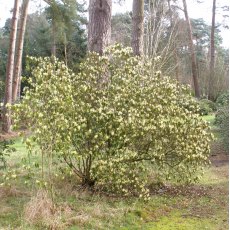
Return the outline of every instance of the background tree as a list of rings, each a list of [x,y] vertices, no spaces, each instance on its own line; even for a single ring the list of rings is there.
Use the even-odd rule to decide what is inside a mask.
[[[0,97],[0,101],[3,102],[4,96],[5,87],[6,71],[7,59],[7,55],[9,44],[9,33],[10,33],[6,27],[2,27],[4,28],[0,28],[0,80],[1,84]],[[10,22],[10,20],[7,20],[5,24],[11,23]]]
[[[142,55],[143,53],[143,45],[144,27],[144,0],[133,0],[132,15],[132,41],[131,43],[133,51],[135,55]]]
[[[183,0],[183,8],[185,17],[187,24],[187,30],[189,35],[189,39],[188,42],[191,55],[191,56],[192,74],[194,86],[195,91],[195,95],[198,99],[200,96],[200,91],[198,79],[197,72],[197,68],[195,52],[194,48],[192,32],[192,29],[189,16],[188,15],[187,5],[186,0]]]
[[[21,68],[22,62],[22,55],[23,51],[24,39],[26,27],[27,18],[28,12],[29,0],[23,0],[21,12],[20,21],[19,34],[18,34],[16,50],[16,57],[14,71],[13,82],[12,99],[13,103],[16,99],[19,92],[20,95],[20,90],[19,88],[21,84],[20,83]]]
[[[88,34],[88,47],[89,51],[93,51],[98,53],[101,54],[103,53],[105,47],[110,43],[111,37],[111,24],[112,4],[112,0],[90,0],[89,3],[89,13]]]
[[[60,3],[61,11],[62,31],[57,37],[56,50],[56,55],[59,59],[68,63],[68,67],[75,71],[79,71],[79,64],[86,54],[87,46],[87,42],[86,27],[87,21],[85,13],[85,4],[73,4],[71,10],[68,5],[64,5],[61,1]],[[24,36],[24,43],[22,57],[21,69],[20,74],[26,78],[30,75],[30,70],[26,68],[27,63],[26,56],[42,57],[51,56],[52,34],[52,22],[46,8],[50,8],[50,4],[46,7],[40,9],[36,12],[28,15],[28,19]],[[3,28],[0,28],[0,80],[1,84],[0,99],[3,103],[6,75],[6,69],[10,36],[12,19],[7,19]],[[22,81],[21,94],[23,89],[27,85],[26,81]],[[66,42],[63,38],[64,32],[66,35]],[[17,48],[21,42],[17,42]],[[18,41],[21,36],[19,35],[17,39]],[[70,10],[74,11],[70,15]],[[15,70],[17,65],[13,66]],[[19,32],[23,31],[19,28]]]
[[[116,14],[112,16],[112,20],[111,25],[112,23],[111,30],[112,28],[111,39],[111,43],[113,43],[113,44],[117,42],[122,44],[125,46],[130,46],[131,42],[132,28],[132,20],[130,11],[125,13],[122,13]]]
[[[210,51],[210,73],[209,86],[208,97],[210,100],[214,100],[213,90],[212,90],[214,82],[214,77],[215,59],[215,38],[214,40],[215,32],[215,22],[216,4],[216,0],[213,0],[212,15],[212,24],[211,28]]]
[[[210,54],[211,32],[211,26],[206,23],[203,19],[191,19],[191,23],[192,27],[195,46],[197,66],[197,70],[200,86],[201,96],[207,98],[209,93],[210,75]],[[228,76],[228,69],[225,61],[223,60],[228,59],[224,52],[228,51],[222,47],[222,38],[220,35],[220,30],[217,25],[215,29],[214,39],[215,43],[215,63],[213,71],[215,76],[213,80],[212,89],[213,101],[217,98],[219,94],[223,93],[228,87],[224,86],[227,82]],[[188,65],[185,63],[184,65],[188,68]]]
[[[3,118],[3,123],[2,128],[3,132],[9,133],[11,130],[11,120],[10,111],[6,108],[7,104],[11,104],[12,102],[12,94],[13,74],[14,66],[15,52],[16,38],[17,34],[17,30],[19,11],[19,0],[15,0],[14,5],[12,20],[12,23],[10,37],[10,42],[9,46],[7,64],[6,75],[5,92],[4,99]]]
[[[66,28],[70,28],[71,26],[71,18],[75,17],[76,10],[75,12],[76,7],[74,7],[75,1],[61,2],[52,1],[46,9],[46,11],[47,17],[50,22],[51,26],[51,31],[52,36],[51,41],[51,52],[53,56],[57,55],[57,45],[61,40],[65,45],[65,49],[66,47],[67,40],[66,35]]]
[[[180,81],[179,72],[179,60],[177,48],[177,33],[175,33],[174,37],[176,38],[174,39],[173,40],[173,50],[175,66],[175,70],[176,70],[175,72],[176,78],[178,82]],[[175,28],[176,28],[177,24],[177,20],[176,22],[173,18],[173,12],[171,6],[170,0],[167,0],[169,13],[170,21],[170,32],[173,33]]]
[[[86,19],[79,14],[84,11],[84,4],[79,4],[72,0],[67,1],[69,2],[59,3],[54,3],[45,9],[45,13],[51,29],[50,36],[51,34],[51,44],[52,50],[51,48],[51,53],[62,60],[64,60],[66,64],[71,68],[79,63],[80,62],[75,60],[80,60],[85,55],[86,51],[86,38],[84,33],[84,29],[81,28],[86,25]]]
[[[152,61],[152,65],[154,70],[160,70],[164,74],[172,77],[178,79],[180,62],[179,54],[175,56],[175,52],[179,52],[179,45],[180,41],[178,36],[178,32],[179,28],[178,24],[180,20],[178,11],[173,4],[172,7],[167,0],[145,0],[145,24],[144,47],[144,51],[145,55],[149,57]]]
[[[178,79],[178,74],[182,84],[190,84],[193,89],[192,71],[189,45],[188,44],[189,36],[184,32],[187,28],[186,22],[182,17],[178,10],[179,6],[179,1],[159,0],[144,0],[144,54],[151,58],[153,70],[161,70],[162,74]],[[79,64],[86,53],[87,47],[87,38],[86,29],[87,21],[84,4],[76,4],[76,0],[60,0],[55,2],[58,9],[58,20],[60,26],[56,31],[56,57],[68,64],[68,67],[75,71],[79,71]],[[28,15],[29,17],[26,28],[24,46],[22,61],[22,76],[28,77],[30,73],[25,67],[27,62],[25,56],[33,56],[37,57],[51,56],[52,38],[52,26],[51,3],[55,1],[50,1],[50,3],[45,9],[41,8],[35,13]],[[190,19],[191,23],[193,42],[197,67],[197,75],[199,82],[201,96],[207,98],[209,85],[210,57],[210,42],[211,26],[201,19]],[[223,46],[220,32],[223,28],[222,24],[216,24],[215,29],[215,73],[214,82],[212,88],[214,99],[220,94],[226,90],[228,79],[228,51]],[[132,20],[131,11],[123,14],[119,14],[112,16],[112,32],[111,43],[120,42],[126,46],[130,46],[132,34]],[[12,19],[8,19],[4,27],[0,29],[0,73],[1,87],[5,86],[7,56]],[[22,82],[22,88],[25,86],[26,82]],[[3,101],[3,91],[0,99]],[[217,8],[218,13],[222,7]]]

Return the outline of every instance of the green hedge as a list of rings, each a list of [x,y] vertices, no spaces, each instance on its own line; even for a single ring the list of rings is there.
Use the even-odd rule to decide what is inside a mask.
[[[207,115],[215,111],[216,111],[216,107],[215,103],[207,99],[201,99],[200,101],[199,99],[199,104],[200,108],[199,113],[201,115]]]
[[[222,140],[224,146],[227,151],[229,148],[229,107],[227,106],[224,107],[222,107],[217,111],[215,119],[215,124],[219,126]]]

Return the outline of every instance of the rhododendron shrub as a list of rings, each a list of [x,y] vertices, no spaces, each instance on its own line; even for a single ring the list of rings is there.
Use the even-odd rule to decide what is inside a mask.
[[[180,86],[167,77],[161,76],[160,72],[152,73],[150,66],[139,57],[134,57],[130,49],[115,45],[107,49],[103,56],[93,53],[89,54],[81,65],[79,74],[75,74],[62,63],[53,58],[45,58],[33,59],[37,64],[33,71],[29,89],[25,89],[25,95],[20,104],[14,106],[15,123],[26,122],[32,134],[31,138],[35,141],[47,157],[56,156],[70,168],[82,181],[84,185],[103,188],[107,191],[127,195],[131,193],[146,197],[148,193],[146,182],[148,174],[153,169],[161,176],[187,182],[194,181],[197,177],[197,173],[201,168],[209,163],[209,143],[211,139],[210,131],[206,123],[198,115],[199,108],[197,103],[188,92],[186,87]]]

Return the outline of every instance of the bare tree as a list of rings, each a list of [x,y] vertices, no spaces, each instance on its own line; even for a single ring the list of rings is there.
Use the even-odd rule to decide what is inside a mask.
[[[159,70],[165,75],[175,77],[179,80],[179,67],[181,61],[178,54],[179,40],[178,42],[179,37],[178,34],[179,28],[178,24],[180,20],[179,19],[179,14],[175,6],[170,4],[169,1],[163,0],[145,0],[145,22],[144,45],[144,51],[145,55],[151,59],[152,63],[152,68],[154,71]]]
[[[210,77],[209,81],[208,98],[212,100],[214,100],[213,89],[214,80],[214,76],[215,68],[214,70],[215,60],[215,38],[214,40],[215,32],[215,20],[216,4],[216,0],[213,0],[212,17],[211,35],[210,38],[210,72],[209,77]]]
[[[88,35],[88,47],[89,51],[94,52],[98,52],[101,56],[103,52],[105,48],[105,47],[109,45],[111,37],[111,18],[112,4],[112,0],[90,0],[89,3],[89,14]]]
[[[11,119],[10,112],[7,108],[7,104],[11,104],[12,102],[12,94],[13,74],[14,65],[15,51],[16,42],[17,30],[18,23],[19,9],[19,0],[15,0],[14,5],[12,20],[11,30],[10,35],[10,41],[8,53],[7,65],[6,74],[5,93],[4,99],[3,116],[3,123],[2,128],[3,132],[9,133],[11,130]]]
[[[175,38],[173,41],[173,48],[174,58],[176,73],[176,78],[178,82],[180,81],[179,72],[179,60],[177,48],[177,42]],[[172,11],[171,7],[170,0],[167,0],[169,11],[170,18],[170,22],[171,34],[173,31],[174,27],[176,23],[174,23],[172,15]],[[176,33],[175,36],[176,38]]]
[[[166,28],[165,27],[164,22],[166,18],[166,14],[167,10],[165,7],[165,1],[159,0],[148,0],[146,4],[145,17],[146,15],[146,26],[145,49],[146,47],[145,53],[146,55],[155,57],[159,54],[156,53],[158,52],[161,41]]]
[[[142,55],[143,53],[143,45],[144,27],[144,0],[133,0],[132,17],[132,48],[135,55]]]
[[[198,99],[200,96],[200,91],[198,79],[197,70],[196,58],[194,46],[193,42],[193,38],[191,24],[190,19],[188,15],[187,6],[186,0],[183,0],[183,5],[184,9],[183,9],[185,17],[187,24],[188,35],[189,35],[188,43],[191,55],[192,73],[193,80],[195,92],[195,95]]]
[[[20,77],[21,73],[22,57],[24,41],[24,38],[26,26],[28,12],[29,0],[23,0],[22,7],[22,9],[20,19],[20,23],[19,34],[17,40],[16,52],[16,56],[14,72],[13,86],[12,97],[12,101],[14,102],[17,98],[18,92],[20,95]]]

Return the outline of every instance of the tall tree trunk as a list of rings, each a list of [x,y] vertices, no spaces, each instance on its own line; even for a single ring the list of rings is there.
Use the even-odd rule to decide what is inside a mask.
[[[175,70],[176,74],[176,79],[179,83],[180,82],[179,71],[180,73],[179,68],[179,60],[177,46],[176,36],[175,35],[175,40],[173,42],[173,49],[174,57],[176,72]],[[173,29],[174,25],[173,21],[172,12],[170,1],[171,0],[167,0],[169,10],[170,18],[170,22],[171,32]]]
[[[133,0],[132,17],[132,39],[131,44],[132,42],[132,48],[135,55],[142,55],[143,53],[143,45],[144,27],[144,0]]]
[[[214,40],[215,32],[215,20],[216,4],[216,0],[213,0],[212,17],[212,23],[210,39],[210,72],[209,76],[210,76],[209,82],[208,97],[210,100],[214,100],[215,99],[214,96],[215,98],[213,87],[214,89],[214,76],[215,54],[215,38]]]
[[[28,12],[29,0],[23,0],[22,6],[22,10],[20,20],[20,26],[19,33],[17,41],[16,54],[17,54],[15,63],[13,85],[12,98],[12,102],[14,102],[17,98],[18,95],[20,95],[20,87],[19,89],[20,84],[20,80],[22,61],[22,57],[24,41],[24,38],[26,26]]]
[[[187,24],[188,33],[189,37],[189,47],[191,55],[192,73],[193,80],[195,92],[195,96],[198,98],[200,98],[200,91],[198,79],[197,73],[197,69],[196,58],[194,46],[193,42],[193,38],[191,24],[190,20],[188,15],[187,6],[186,0],[183,0],[184,12]]]
[[[19,10],[19,0],[15,0],[14,5],[12,21],[11,28],[10,37],[10,41],[8,53],[7,65],[6,74],[5,93],[4,99],[3,114],[3,123],[2,128],[3,132],[9,133],[11,130],[11,115],[9,110],[8,110],[6,105],[12,103],[12,94],[13,74],[14,64],[15,50],[17,31],[18,22]]]
[[[90,0],[89,3],[89,14],[88,35],[88,47],[89,51],[94,52],[96,52],[102,55],[105,48],[105,47],[109,45],[111,37],[111,18],[112,4],[112,0]]]

